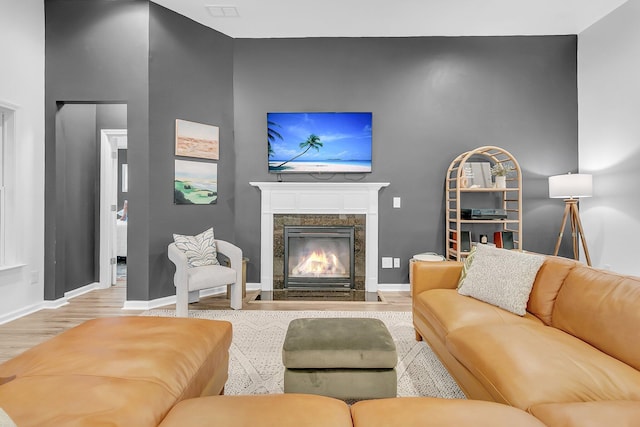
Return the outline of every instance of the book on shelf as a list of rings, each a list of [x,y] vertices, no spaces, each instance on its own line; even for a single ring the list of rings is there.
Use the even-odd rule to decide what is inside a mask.
[[[460,239],[461,249],[462,252],[469,252],[471,249],[471,235],[470,231],[461,231]],[[452,232],[452,237],[451,237],[454,241],[452,245],[453,250],[457,250],[457,232]]]
[[[511,231],[498,231],[494,233],[494,242],[497,248],[514,249],[514,245],[513,232]]]

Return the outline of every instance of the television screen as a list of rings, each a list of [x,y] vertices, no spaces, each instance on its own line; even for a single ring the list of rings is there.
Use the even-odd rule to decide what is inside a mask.
[[[267,116],[267,122],[269,171],[273,173],[369,173],[372,168],[372,113],[368,112],[269,112]]]

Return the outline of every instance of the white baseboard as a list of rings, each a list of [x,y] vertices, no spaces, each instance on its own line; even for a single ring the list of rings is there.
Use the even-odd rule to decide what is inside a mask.
[[[168,305],[172,305],[176,303],[176,299],[175,295],[164,297],[149,301],[125,301],[123,308],[123,310],[150,310],[162,307]],[[226,293],[226,287],[217,287],[219,288],[206,289],[200,291],[200,297],[206,297]],[[246,286],[247,291],[261,290],[261,283],[247,283]]]
[[[246,286],[246,290],[250,291],[261,290],[262,290],[261,284],[259,283],[247,283]]]
[[[41,310],[54,310],[63,306],[69,304],[69,300],[76,297],[100,288],[99,283],[90,283],[90,284],[74,290],[65,293],[63,297],[55,300],[43,300],[38,303],[30,305],[0,316],[0,325],[7,323],[20,318],[37,312]]]
[[[149,310],[161,307],[168,305],[175,304],[176,300],[175,295],[147,301],[131,300],[126,300],[122,308],[124,310]]]
[[[69,291],[64,294],[64,298],[68,300],[87,293],[97,289],[102,289],[99,282],[95,282],[90,284],[89,284],[79,288]]]
[[[405,291],[410,291],[410,284],[406,283],[398,284],[389,284],[386,283],[382,284],[378,284],[378,291],[384,292],[386,291],[390,292]]]
[[[1,325],[39,311],[44,308],[44,304],[47,302],[41,302],[36,304],[30,305],[0,316],[0,325]]]
[[[69,302],[67,297],[65,297],[55,300],[46,300],[41,303],[40,306],[41,309],[56,309],[68,304]]]
[[[164,297],[148,301],[132,301],[128,300],[124,302],[123,310],[150,310],[163,307],[168,305],[172,305],[176,303],[176,298],[175,294],[170,296]],[[226,287],[217,287],[219,288],[206,289],[200,291],[200,297],[206,297],[226,293]]]
[[[56,300],[44,300],[40,302],[0,316],[0,324],[8,323],[9,322],[34,313],[44,309],[56,309],[68,304],[70,299],[87,293],[99,288],[99,283],[92,283],[82,287],[65,293],[63,297]]]

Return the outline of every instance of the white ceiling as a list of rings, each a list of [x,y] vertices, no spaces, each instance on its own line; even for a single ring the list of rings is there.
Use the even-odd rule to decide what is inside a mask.
[[[358,37],[452,36],[547,35],[578,34],[628,0],[389,0],[385,1],[375,0],[152,0],[156,3],[234,38]],[[205,5],[232,6],[237,9],[239,17],[213,17]]]

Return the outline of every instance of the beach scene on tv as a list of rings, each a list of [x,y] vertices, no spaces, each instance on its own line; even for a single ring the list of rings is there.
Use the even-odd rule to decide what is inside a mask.
[[[267,113],[267,124],[269,171],[276,173],[364,173],[371,172],[372,146],[372,113],[347,112],[343,113],[309,113],[283,112],[283,113]]]

